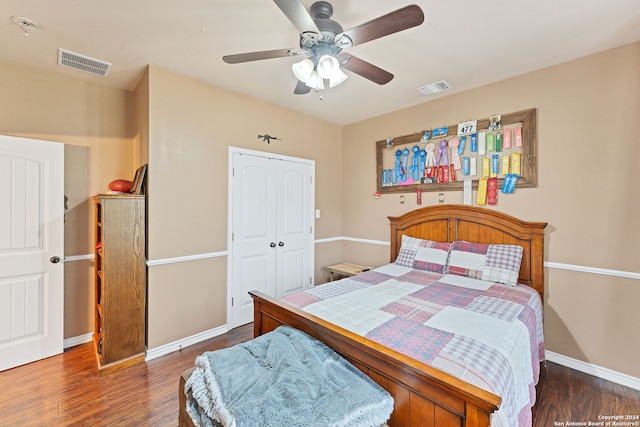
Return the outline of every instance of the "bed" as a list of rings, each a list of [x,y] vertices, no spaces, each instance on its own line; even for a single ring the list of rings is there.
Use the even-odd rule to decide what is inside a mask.
[[[501,407],[502,397],[444,371],[312,314],[285,301],[275,299],[257,292],[250,292],[254,302],[254,336],[260,336],[282,325],[288,325],[301,330],[325,343],[387,390],[394,398],[394,410],[388,426],[466,426],[490,426],[493,414]],[[394,267],[397,256],[402,255],[403,236],[434,242],[466,242],[463,244],[510,245],[522,247],[522,259],[516,281],[534,290],[543,302],[544,279],[543,273],[544,231],[546,223],[524,221],[489,209],[457,205],[439,205],[415,210],[398,217],[390,217],[390,265]],[[180,386],[181,400],[180,425],[192,425],[184,411],[183,393],[184,377]],[[332,282],[336,287],[340,282]]]

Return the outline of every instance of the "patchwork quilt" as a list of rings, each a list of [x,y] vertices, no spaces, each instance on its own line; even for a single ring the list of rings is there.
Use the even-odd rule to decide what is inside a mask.
[[[442,274],[394,264],[389,264],[361,274],[285,296],[282,300],[307,312],[448,373],[502,397],[501,407],[492,417],[492,427],[532,426],[531,408],[535,402],[535,386],[539,379],[540,362],[544,357],[544,347],[542,317],[542,302],[538,293],[532,288],[522,285],[512,286],[458,275]]]

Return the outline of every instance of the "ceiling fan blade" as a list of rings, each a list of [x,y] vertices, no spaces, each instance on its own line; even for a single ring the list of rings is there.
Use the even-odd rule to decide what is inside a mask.
[[[298,0],[273,0],[277,5],[301,34],[308,32],[320,33],[320,31],[303,4]]]
[[[279,49],[275,50],[263,51],[239,54],[229,55],[223,56],[223,61],[230,64],[234,64],[267,59],[299,55],[302,52],[298,49]]]
[[[351,40],[353,46],[362,44],[372,40],[398,32],[424,23],[424,14],[420,7],[416,5],[410,5],[387,14],[345,31],[341,34],[348,36]]]
[[[300,81],[298,81],[294,91],[294,94],[300,95],[301,94],[306,94],[310,92],[311,90],[311,88],[304,83]]]
[[[391,81],[394,77],[394,75],[386,71],[352,55],[340,55],[340,61],[343,68],[359,75],[380,85],[383,85]],[[342,62],[347,59],[346,63]]]

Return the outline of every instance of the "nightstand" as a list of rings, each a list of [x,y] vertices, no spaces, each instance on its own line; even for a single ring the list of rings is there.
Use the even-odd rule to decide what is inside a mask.
[[[340,263],[338,264],[330,265],[325,267],[330,273],[330,281],[336,280],[338,278],[356,275],[369,270],[373,267],[366,266],[350,263]]]

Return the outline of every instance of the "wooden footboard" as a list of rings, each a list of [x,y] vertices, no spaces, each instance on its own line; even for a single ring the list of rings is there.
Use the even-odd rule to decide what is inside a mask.
[[[328,345],[391,393],[395,401],[393,414],[388,424],[392,427],[441,427],[446,426],[489,427],[492,413],[499,407],[502,398],[452,376],[323,320],[282,302],[258,292],[250,292],[254,302],[254,336],[260,336],[284,324],[291,326],[303,331]]]
[[[179,408],[178,423],[179,427],[195,427],[194,423],[189,415],[186,410],[186,396],[184,392],[185,386],[186,381],[190,375],[193,371],[193,368],[192,368],[182,374],[180,378],[178,395],[179,397]]]
[[[187,411],[187,398],[184,391],[185,389],[186,382],[191,374],[195,368],[191,368],[183,373],[180,377],[178,395],[179,393],[179,405],[178,426],[181,427],[196,427],[196,426],[191,417]],[[214,420],[212,420],[213,425],[223,427]]]

